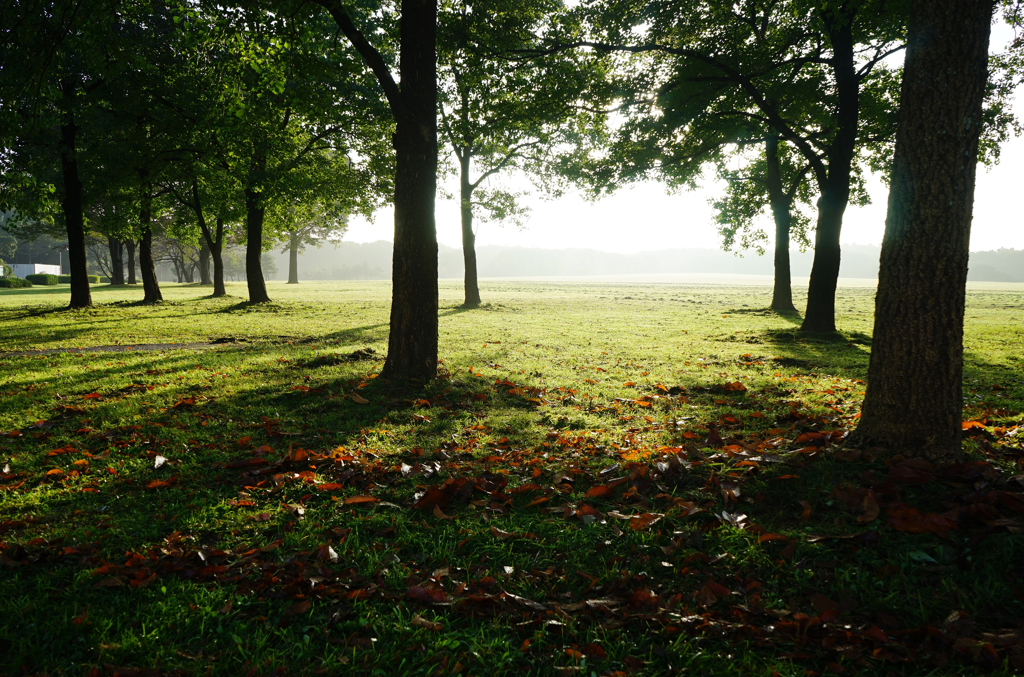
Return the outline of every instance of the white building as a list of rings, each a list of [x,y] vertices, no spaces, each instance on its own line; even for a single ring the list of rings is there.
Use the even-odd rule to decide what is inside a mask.
[[[13,271],[14,277],[24,278],[28,275],[33,274],[45,274],[62,275],[61,268],[59,265],[38,264],[9,264]]]

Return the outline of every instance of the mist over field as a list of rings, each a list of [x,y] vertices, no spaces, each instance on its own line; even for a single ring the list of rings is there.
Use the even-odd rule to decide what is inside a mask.
[[[774,273],[771,252],[762,256],[750,251],[743,256],[715,249],[674,249],[624,254],[582,248],[558,249],[494,246],[479,246],[477,250],[480,277],[504,278],[515,277],[583,277],[633,275],[725,274],[770,276]],[[368,243],[343,242],[318,248],[308,247],[299,257],[299,280],[357,279],[391,279],[392,243],[382,240]],[[1024,250],[1003,249],[971,253],[969,281],[1024,282]],[[840,277],[871,279],[877,278],[880,248],[872,245],[844,245]],[[439,278],[461,278],[464,270],[461,250],[443,245],[439,246]],[[792,250],[792,277],[803,278],[810,274],[813,252]],[[286,279],[288,266],[287,254],[274,252],[278,270],[277,279]]]

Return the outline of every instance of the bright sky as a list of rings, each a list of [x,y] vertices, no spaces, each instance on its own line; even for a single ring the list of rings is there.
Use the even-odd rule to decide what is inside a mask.
[[[592,204],[574,194],[553,202],[532,195],[523,202],[532,208],[523,230],[488,222],[477,226],[477,246],[498,245],[556,249],[584,248],[623,253],[676,248],[717,248],[721,245],[707,200],[721,193],[714,181],[706,181],[702,190],[668,195],[660,183],[638,184]],[[1024,212],[1019,205],[1020,192],[1024,184],[1024,138],[1013,139],[1004,145],[1000,163],[993,167],[979,166],[970,250],[977,251],[1005,248],[1024,249]],[[868,186],[873,203],[863,208],[847,208],[841,242],[852,244],[880,244],[884,230],[887,190],[878,177],[873,177]],[[354,219],[344,239],[360,243],[393,239],[393,213],[390,208],[378,211],[372,223],[362,218]],[[458,205],[455,200],[438,200],[436,213],[439,243],[457,248],[462,247]],[[1012,37],[1012,30],[1002,25],[994,27],[992,44],[1002,46]],[[1024,92],[1018,89],[1015,105],[1015,114],[1024,119]],[[523,179],[503,184],[521,191],[531,185]],[[453,176],[446,186],[448,194],[458,195],[458,182]]]

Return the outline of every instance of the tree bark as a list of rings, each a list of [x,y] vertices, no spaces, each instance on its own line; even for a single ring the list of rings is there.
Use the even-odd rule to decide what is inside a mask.
[[[110,284],[121,286],[125,285],[124,278],[123,243],[120,240],[108,235],[107,237],[111,263],[111,267]]]
[[[92,305],[91,294],[88,278],[83,207],[83,187],[79,175],[77,157],[77,127],[72,110],[73,102],[78,86],[76,80],[61,80],[59,84],[62,96],[63,113],[60,128],[60,156],[64,191],[62,205],[68,240],[68,249],[70,276],[70,308],[84,308]]]
[[[127,252],[128,263],[127,278],[127,282],[129,285],[133,285],[137,284],[136,271],[136,249],[137,245],[134,240],[129,239],[125,241],[125,245]]]
[[[297,265],[299,235],[292,233],[289,240],[289,261],[288,284],[298,284]]]
[[[436,35],[437,9],[436,0],[401,0],[399,65],[401,88],[397,87],[385,60],[354,25],[338,0],[314,0],[329,10],[341,29],[366,62],[378,80],[396,119],[394,142],[396,153],[395,191],[395,224],[392,302],[388,354],[380,377],[394,380],[431,379],[437,374],[438,317],[437,247],[435,215],[437,152],[436,104],[437,100]]]
[[[774,283],[771,309],[780,312],[792,312],[796,310],[792,300],[790,249],[790,232],[792,221],[792,200],[787,192],[783,188],[778,150],[778,137],[773,135],[766,140],[766,156],[767,164],[766,181],[769,194],[769,199],[776,227],[774,258]]]
[[[204,238],[201,244],[198,266],[200,275],[200,285],[208,285],[212,284],[211,275],[211,252],[209,244]]]
[[[395,231],[393,261],[393,289],[388,354],[380,377],[398,380],[418,379],[429,380],[436,376],[438,340],[438,253],[435,216],[437,152],[436,102],[437,98],[436,43],[436,0],[402,0],[400,40],[401,109],[396,116]]]
[[[263,234],[263,225],[265,214],[265,209],[259,191],[248,186],[245,190],[246,222],[246,229],[247,237],[245,263],[247,281],[250,303],[265,303],[271,300],[268,295],[261,265]],[[261,178],[265,167],[265,158],[258,153],[254,163],[254,174]]]
[[[946,465],[961,457],[963,330],[965,293],[982,104],[987,81],[987,59],[993,0],[912,0],[910,12],[897,132],[885,233],[882,245],[874,330],[866,396],[859,425],[850,443],[878,446]]]
[[[471,158],[468,148],[460,159],[460,202],[463,252],[464,256],[464,289],[465,297],[464,306],[469,307],[477,307],[481,302],[478,283],[477,260],[475,249],[475,234],[473,230],[472,196],[473,188],[469,177]]]
[[[856,73],[852,24],[852,11],[841,7],[826,14],[833,52],[832,69],[835,78],[838,102],[836,134],[828,150],[828,171],[819,197],[813,262],[809,281],[807,307],[801,331],[835,332],[835,296],[841,261],[840,236],[843,218],[850,194],[850,179],[855,151],[859,113],[859,81]]]
[[[155,264],[152,253],[151,206],[151,196],[148,191],[143,197],[142,207],[140,214],[140,220],[142,231],[142,237],[140,241],[140,255],[141,273],[144,290],[144,296],[143,303],[157,303],[163,300],[162,294],[157,279],[155,271]]]
[[[224,230],[224,219],[218,216],[216,220],[216,233],[215,238],[208,242],[213,262],[214,286],[213,297],[221,297],[226,296],[226,291],[224,277],[223,250]]]

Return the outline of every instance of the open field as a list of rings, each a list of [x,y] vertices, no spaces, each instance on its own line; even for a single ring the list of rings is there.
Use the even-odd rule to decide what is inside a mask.
[[[965,344],[966,464],[943,470],[841,445],[856,422],[870,347],[873,288],[853,286],[839,289],[839,336],[803,336],[797,318],[767,312],[770,287],[733,285],[493,281],[482,284],[484,308],[461,309],[461,285],[443,280],[439,324],[443,378],[420,387],[400,387],[376,380],[386,350],[390,285],[378,282],[270,284],[271,305],[243,304],[244,284],[228,284],[228,299],[211,299],[200,286],[164,285],[165,304],[135,306],[142,290],[94,287],[94,309],[66,311],[67,286],[0,292],[0,674],[159,674],[604,675],[1011,674],[1024,671],[1024,457],[1016,427],[1024,423],[1024,284],[969,290]],[[63,350],[115,345],[156,347],[110,352]]]

